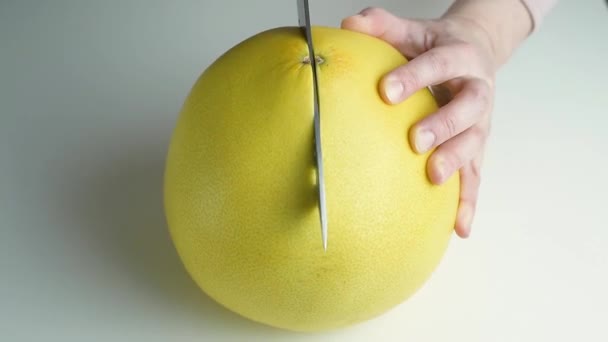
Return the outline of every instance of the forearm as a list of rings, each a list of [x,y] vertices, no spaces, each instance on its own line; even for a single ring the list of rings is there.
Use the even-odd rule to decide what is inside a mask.
[[[468,21],[478,26],[487,33],[495,64],[497,67],[505,63],[514,51],[529,35],[539,24],[542,19],[555,4],[556,0],[456,0],[443,16],[445,18],[454,18]]]

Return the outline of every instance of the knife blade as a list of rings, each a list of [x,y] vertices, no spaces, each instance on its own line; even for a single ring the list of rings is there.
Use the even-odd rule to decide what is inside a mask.
[[[327,250],[328,240],[327,214],[324,177],[323,160],[321,141],[320,113],[319,96],[316,57],[313,44],[309,5],[307,0],[297,0],[299,26],[302,30],[304,36],[305,36],[308,48],[310,64],[312,70],[313,84],[313,91],[314,111],[313,115],[314,123],[314,154],[316,161],[316,167],[317,183],[319,202],[319,207],[322,241],[324,250]]]

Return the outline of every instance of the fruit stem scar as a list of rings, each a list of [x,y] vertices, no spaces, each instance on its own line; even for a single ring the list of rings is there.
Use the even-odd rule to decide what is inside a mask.
[[[320,65],[324,63],[325,61],[325,59],[321,56],[315,56],[315,61],[317,65]],[[307,54],[302,60],[302,63],[305,64],[310,64],[310,58]]]

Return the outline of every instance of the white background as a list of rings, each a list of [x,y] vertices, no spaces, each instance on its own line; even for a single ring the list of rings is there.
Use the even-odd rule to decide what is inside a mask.
[[[484,168],[479,210],[470,240],[453,239],[445,259],[425,287],[409,301],[377,319],[342,331],[313,335],[292,334],[251,323],[221,308],[200,292],[184,272],[167,235],[162,208],[162,177],[165,153],[179,107],[195,79],[219,54],[252,34],[271,27],[296,24],[295,1],[247,1],[19,1],[2,0],[0,10],[0,340],[7,341],[553,341],[608,341],[608,166],[608,90],[608,13],[604,1],[562,1],[546,20],[541,30],[527,41],[500,72],[492,134]],[[310,1],[314,24],[338,26],[341,19],[369,5],[383,6],[403,16],[430,17],[441,14],[449,1],[316,1]]]

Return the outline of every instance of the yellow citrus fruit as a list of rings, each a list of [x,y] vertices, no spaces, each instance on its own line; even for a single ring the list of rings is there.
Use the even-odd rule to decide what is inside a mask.
[[[323,152],[328,215],[329,240],[327,252],[322,243],[314,168],[312,68],[307,58],[308,48],[298,27],[282,27],[261,32],[234,46],[207,68],[191,89],[178,119],[169,149],[165,177],[165,205],[169,229],[177,251],[191,277],[209,296],[227,308],[254,321],[280,328],[298,331],[315,331],[339,328],[374,318],[406,300],[426,282],[442,258],[453,230],[458,202],[459,179],[455,176],[441,186],[431,184],[426,173],[427,155],[415,155],[408,142],[408,131],[414,123],[437,109],[437,102],[426,88],[399,105],[386,105],[378,94],[378,82],[384,74],[407,61],[397,50],[377,38],[337,28],[313,27],[318,66]]]

